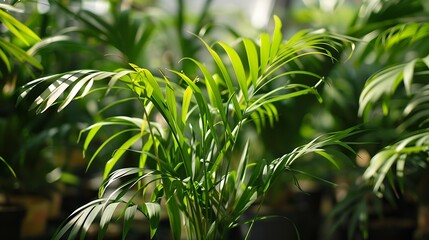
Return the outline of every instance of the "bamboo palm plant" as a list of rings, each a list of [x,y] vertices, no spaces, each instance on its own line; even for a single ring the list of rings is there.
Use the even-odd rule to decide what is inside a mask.
[[[392,1],[370,0],[361,5],[352,24],[347,31],[347,35],[362,39],[356,48],[354,56],[347,66],[340,64],[333,71],[332,75],[337,77],[336,85],[352,90],[355,95],[352,99],[339,91],[339,87],[330,91],[333,99],[338,98],[333,105],[343,113],[347,108],[350,113],[341,118],[338,112],[334,112],[337,121],[342,120],[342,125],[363,122],[368,132],[361,138],[370,143],[362,147],[369,153],[368,166],[362,165],[348,171],[344,175],[351,176],[351,170],[356,177],[349,177],[351,186],[346,197],[339,202],[332,213],[338,224],[342,222],[347,226],[349,239],[355,238],[359,229],[364,239],[371,238],[370,222],[387,216],[385,209],[395,209],[395,213],[404,212],[397,206],[410,202],[410,194],[414,204],[422,199],[416,193],[423,179],[427,163],[427,131],[425,107],[425,94],[427,71],[428,35],[427,1],[416,0],[408,1],[402,0]],[[408,211],[406,217],[411,218],[412,211]],[[383,221],[387,225],[393,221]],[[412,228],[416,226],[404,226]]]
[[[427,43],[429,39],[427,18],[422,22],[418,22],[398,24],[385,30],[374,42],[375,50],[384,51],[402,46],[403,51],[394,51],[391,57],[394,61],[394,65],[386,67],[375,73],[368,79],[361,93],[359,100],[359,113],[363,118],[365,122],[384,122],[390,130],[389,138],[385,139],[386,144],[376,151],[362,175],[364,184],[379,197],[378,201],[387,200],[392,206],[396,206],[398,202],[412,203],[416,209],[420,205],[427,204],[428,197],[426,188],[428,152],[429,148],[429,131],[427,123],[428,86],[427,79],[429,72],[429,49]],[[427,231],[427,229],[417,229],[423,227],[416,224],[410,228],[415,228],[419,231]],[[364,229],[364,236],[368,236],[367,229]],[[417,224],[417,219],[415,215],[414,220]]]
[[[381,149],[372,159],[363,176],[366,179],[374,181],[374,190],[382,194],[386,177],[390,178],[394,177],[400,182],[394,183],[390,180],[394,188],[399,183],[400,190],[404,192],[404,177],[411,172],[409,167],[425,167],[427,163],[427,154],[429,146],[429,131],[427,124],[428,85],[427,80],[429,65],[429,47],[426,43],[429,39],[428,28],[428,22],[400,24],[388,29],[377,40],[383,43],[383,48],[388,49],[400,45],[408,47],[405,53],[415,51],[414,48],[418,48],[419,53],[414,57],[381,70],[368,79],[360,97],[360,106],[359,113],[367,120],[373,116],[382,116],[390,119],[394,124],[396,135],[395,141]]]
[[[81,131],[85,156],[89,154],[88,168],[101,153],[114,147],[109,158],[104,160],[104,180],[100,187],[99,198],[77,209],[59,229],[54,239],[59,239],[68,234],[69,239],[84,238],[91,224],[98,221],[100,225],[99,238],[103,237],[110,222],[123,219],[123,235],[125,236],[137,212],[141,212],[147,217],[150,228],[150,238],[155,236],[160,219],[161,208],[165,207],[174,239],[180,239],[183,235],[190,239],[217,239],[226,237],[229,231],[240,224],[240,217],[258,198],[262,198],[279,175],[294,171],[294,162],[306,154],[318,154],[336,165],[338,157],[345,156],[338,151],[326,147],[333,145],[350,149],[342,139],[354,133],[353,129],[322,136],[276,159],[271,160],[251,158],[252,143],[243,133],[244,125],[255,124],[261,127],[276,120],[278,114],[275,103],[311,93],[320,100],[317,88],[323,81],[323,77],[303,69],[290,71],[289,64],[299,65],[300,59],[310,56],[333,58],[331,52],[351,43],[346,38],[320,31],[300,31],[287,40],[283,40],[280,19],[275,17],[273,34],[263,33],[257,41],[245,38],[239,40],[242,53],[223,41],[210,45],[195,34],[195,40],[201,42],[211,57],[213,65],[193,58],[185,58],[181,61],[190,61],[198,67],[201,76],[188,76],[185,72],[169,69],[160,71],[156,74],[142,67],[131,64],[132,69],[122,69],[112,72],[96,70],[80,70],[57,74],[37,79],[27,84],[23,89],[21,98],[37,95],[32,106],[39,114],[56,105],[61,111],[72,101],[96,91],[103,91],[107,94],[118,94],[123,91],[130,91],[134,96],[112,102],[107,108],[120,108],[122,103],[132,101],[138,103],[140,110],[136,110],[136,115],[122,115],[105,118]],[[298,74],[315,80],[312,86],[289,82]],[[96,136],[103,136],[103,130],[112,134],[91,152]],[[127,167],[122,167],[121,162],[128,162]]]

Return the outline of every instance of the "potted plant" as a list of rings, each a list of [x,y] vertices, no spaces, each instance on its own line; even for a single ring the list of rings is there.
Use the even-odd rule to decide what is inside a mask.
[[[246,127],[255,124],[259,127],[264,127],[267,121],[275,121],[278,114],[274,103],[312,93],[318,98],[317,88],[323,81],[322,77],[303,69],[290,71],[289,64],[295,64],[307,56],[332,57],[331,51],[350,43],[346,38],[320,31],[300,31],[285,42],[283,38],[280,19],[275,17],[275,25],[272,36],[264,32],[257,42],[247,38],[241,39],[242,52],[222,41],[211,46],[195,34],[195,40],[200,41],[207,50],[214,64],[210,67],[198,59],[186,58],[182,60],[194,63],[200,71],[200,76],[188,76],[186,72],[174,70],[160,70],[159,76],[146,69],[130,63],[131,69],[120,69],[114,72],[95,70],[80,70],[57,74],[37,79],[27,84],[20,95],[22,100],[33,94],[38,95],[31,106],[40,114],[58,103],[58,110],[63,110],[70,102],[96,90],[102,90],[109,94],[120,95],[122,91],[130,91],[134,96],[112,102],[107,108],[119,108],[123,101],[134,101],[141,107],[135,111],[135,115],[111,116],[82,130],[84,138],[84,154],[89,155],[95,136],[107,134],[102,142],[94,149],[88,163],[89,168],[98,156],[107,151],[111,153],[109,158],[104,160],[104,179],[100,187],[99,198],[77,209],[57,232],[54,239],[59,239],[68,233],[70,238],[84,237],[95,222],[99,225],[99,237],[103,237],[110,222],[118,217],[123,219],[123,234],[126,235],[137,213],[142,213],[148,220],[151,238],[156,235],[162,208],[166,211],[173,239],[187,238],[210,239],[225,238],[242,223],[239,218],[258,199],[262,199],[272,184],[280,175],[293,169],[295,161],[308,154],[318,154],[334,164],[337,160],[334,156],[344,156],[326,148],[331,145],[349,148],[341,140],[354,133],[354,128],[322,136],[273,160],[252,158],[252,142],[243,134]],[[296,75],[303,75],[315,80],[313,85],[293,84],[288,81]],[[258,217],[249,221],[250,226]]]

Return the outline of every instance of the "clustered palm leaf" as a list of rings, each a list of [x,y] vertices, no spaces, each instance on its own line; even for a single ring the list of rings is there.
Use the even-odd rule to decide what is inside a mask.
[[[358,76],[363,75],[367,80],[359,91],[359,97],[357,113],[370,130],[367,136],[375,150],[368,150],[374,155],[370,158],[369,165],[361,168],[362,172],[357,173],[364,180],[355,182],[354,189],[349,189],[347,195],[335,208],[333,215],[338,220],[337,225],[342,223],[348,226],[348,239],[355,237],[357,229],[361,230],[364,239],[370,238],[369,225],[373,213],[379,216],[383,216],[383,206],[387,203],[395,207],[399,199],[403,200],[410,196],[417,202],[422,201],[418,195],[417,190],[420,180],[415,181],[414,176],[427,167],[429,140],[427,120],[429,115],[427,110],[428,98],[428,91],[427,79],[429,72],[429,51],[428,10],[426,1],[416,0],[407,1],[403,0],[388,1],[380,0],[369,0],[362,5],[348,34],[365,40],[356,48],[356,56],[354,68],[361,67],[357,72]]]
[[[0,21],[6,28],[0,32],[0,70],[1,68],[0,76],[3,80],[2,81],[0,87],[5,85],[8,83],[3,81],[16,81],[12,76],[8,76],[15,70],[17,64],[23,65],[23,68],[28,68],[31,66],[42,70],[41,64],[35,59],[33,55],[26,50],[41,40],[38,35],[12,15],[9,13],[21,13],[22,10],[8,4],[0,3]]]
[[[420,51],[417,57],[412,58],[381,70],[369,78],[361,94],[359,101],[360,107],[359,112],[367,121],[374,116],[381,115],[392,118],[395,123],[395,130],[399,137],[394,142],[378,152],[373,158],[363,177],[374,181],[374,190],[381,193],[386,175],[396,176],[400,183],[401,188],[403,192],[403,178],[406,171],[406,165],[425,166],[427,161],[427,153],[429,149],[429,131],[427,121],[429,115],[427,110],[428,100],[428,89],[427,78],[429,74],[429,56],[424,44],[429,40],[428,28],[429,24],[425,23],[411,23],[397,25],[389,29],[377,39],[378,44],[383,44],[384,48],[391,48],[399,46],[406,46],[406,52],[412,52],[415,45],[419,45]]]
[[[56,234],[56,239],[60,239],[68,233],[69,239],[84,238],[91,224],[98,220],[100,225],[100,239],[105,233],[109,222],[122,218],[124,222],[123,232],[125,236],[137,212],[143,213],[148,219],[151,237],[155,236],[163,208],[167,213],[173,237],[178,240],[184,235],[191,239],[216,239],[227,236],[228,231],[240,224],[240,217],[258,198],[264,195],[278,176],[292,168],[295,161],[306,154],[318,154],[335,164],[335,151],[327,151],[325,147],[335,145],[350,148],[340,140],[353,133],[352,129],[320,137],[274,160],[255,159],[249,154],[252,144],[249,139],[243,139],[243,126],[250,123],[262,128],[266,121],[274,121],[277,117],[276,103],[307,94],[313,94],[319,98],[316,88],[324,78],[306,70],[291,70],[287,67],[293,63],[295,67],[302,57],[333,58],[331,52],[351,43],[344,38],[321,31],[301,31],[285,41],[282,37],[280,20],[275,16],[275,26],[272,35],[265,33],[256,41],[245,38],[239,41],[244,50],[242,54],[229,44],[221,42],[210,45],[197,36],[210,55],[213,65],[189,57],[182,60],[194,63],[200,71],[200,76],[189,76],[184,72],[167,69],[155,74],[147,69],[131,64],[132,69],[123,69],[113,72],[94,70],[78,70],[36,79],[25,86],[20,98],[37,95],[32,107],[39,113],[57,104],[60,111],[72,101],[95,91],[105,91],[106,95],[130,90],[132,97],[118,100],[110,104],[108,108],[120,107],[120,103],[132,101],[137,102],[141,108],[138,116],[112,116],[81,130],[84,137],[84,154],[88,154],[93,143],[103,131],[119,127],[97,147],[90,157],[88,167],[111,144],[117,144],[105,163],[104,180],[99,192],[99,199],[92,201],[74,212]],[[315,81],[313,86],[291,83],[290,79],[297,75],[306,76]],[[132,167],[120,167],[122,162],[128,162],[132,159]]]

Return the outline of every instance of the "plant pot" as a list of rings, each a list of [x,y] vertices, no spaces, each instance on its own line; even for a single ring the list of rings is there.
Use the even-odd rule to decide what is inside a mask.
[[[55,192],[51,194],[51,197],[49,207],[49,214],[48,219],[51,220],[55,220],[60,218],[61,217],[62,201],[62,197],[63,199],[62,193],[58,192]]]
[[[416,226],[414,219],[406,218],[385,218],[380,220],[374,220],[370,222],[369,231],[369,240],[376,239],[404,240],[414,240],[415,225]]]
[[[256,221],[253,225],[249,235],[249,239],[288,239],[293,240],[297,239],[306,240],[310,240],[317,239],[322,225],[321,218],[321,209],[320,209],[323,193],[320,189],[315,188],[313,189],[309,189],[305,192],[299,191],[301,190],[284,191],[285,196],[281,197],[270,205],[264,205],[258,210],[259,206],[257,204],[250,208],[244,215],[244,221],[248,221],[256,217],[255,213],[258,212],[257,217],[268,216],[274,216],[262,220]],[[247,233],[249,225],[245,225],[241,228],[244,235]],[[268,198],[265,202],[269,202]]]
[[[417,235],[416,239],[419,240],[428,240],[429,238],[429,203],[419,204],[418,213],[417,232],[416,236]]]
[[[24,206],[16,204],[0,204],[0,228],[1,238],[11,240],[17,240],[21,239],[21,228],[23,220],[26,214],[26,209]]]
[[[21,230],[21,236],[24,238],[34,238],[39,237],[44,235],[46,230],[49,213],[49,200],[45,198],[36,196],[15,196],[11,198],[12,202],[16,203],[21,204],[26,207],[27,213],[24,219]]]

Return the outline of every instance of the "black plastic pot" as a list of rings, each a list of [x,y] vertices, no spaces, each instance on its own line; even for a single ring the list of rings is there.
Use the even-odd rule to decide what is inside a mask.
[[[11,204],[6,204],[4,205],[0,205],[0,228],[1,238],[11,240],[17,240],[21,239],[21,226],[24,218],[26,214],[26,209],[24,206]]]

